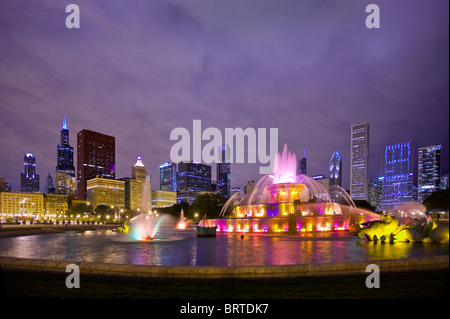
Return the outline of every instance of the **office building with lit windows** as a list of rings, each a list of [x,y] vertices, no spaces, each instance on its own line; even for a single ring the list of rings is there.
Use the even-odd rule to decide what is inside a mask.
[[[151,198],[152,196],[150,176],[148,175],[142,160],[141,156],[138,156],[135,164],[132,168],[132,178],[125,178],[119,179],[125,182],[125,208],[130,209],[136,211],[147,212],[151,211]]]
[[[369,193],[369,197],[368,201],[370,205],[374,207],[376,211],[381,211],[381,205],[382,189],[384,177],[378,177],[378,178],[374,180],[372,179],[369,183],[369,190],[368,188]]]
[[[80,200],[86,200],[87,180],[98,177],[106,179],[115,179],[115,137],[84,129],[77,134],[77,198]]]
[[[179,203],[183,201],[187,202],[188,204],[192,204],[195,199],[200,192],[207,191],[211,191],[211,166],[196,162],[179,162],[178,165],[177,188],[177,202]]]
[[[350,181],[350,194],[353,200],[368,200],[368,187],[369,179],[368,181],[369,155],[369,124],[365,122],[363,123],[359,123],[351,126],[351,151],[350,155],[351,160]]]
[[[103,205],[121,209],[125,208],[125,182],[120,180],[115,180],[104,178],[94,178],[87,181],[87,200],[94,209],[98,206]]]
[[[33,218],[31,217],[37,218],[44,213],[44,199],[43,194],[39,193],[31,193],[9,192],[0,192],[0,209],[1,219],[4,220],[12,218],[16,219],[24,217]]]
[[[48,194],[44,194],[44,206],[45,214],[53,218],[59,218],[64,217],[64,216],[68,211],[68,195],[62,194],[52,194],[46,193]]]
[[[68,173],[62,172],[58,172],[56,173],[55,182],[55,190],[57,194],[63,194],[68,195],[74,198],[76,194],[76,178]]]
[[[177,164],[173,162],[166,162],[168,163],[163,163],[159,165],[160,175],[160,189],[164,191],[172,191],[176,192],[177,190]]]
[[[411,146],[410,141],[401,143],[385,146],[384,159],[384,175],[382,188],[381,207],[382,211],[388,211],[400,205],[413,202],[413,168]]]
[[[160,190],[154,190],[156,191],[152,191],[152,209],[168,207],[170,207],[177,203],[177,192]]]
[[[417,184],[418,188],[417,193],[418,201],[421,202],[429,196],[435,191],[440,190],[441,178],[441,159],[442,145],[431,145],[433,146],[422,147],[418,149],[418,177]]]

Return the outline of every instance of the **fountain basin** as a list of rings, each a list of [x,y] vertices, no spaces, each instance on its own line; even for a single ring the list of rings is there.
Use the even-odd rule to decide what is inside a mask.
[[[195,232],[178,232],[174,235],[173,230],[164,232],[164,228],[153,241],[133,241],[125,234],[109,231],[70,232],[53,234],[0,238],[0,256],[4,257],[34,259],[59,262],[88,263],[133,265],[223,267],[301,265],[362,262],[367,264],[372,260],[390,260],[397,259],[426,258],[435,256],[448,255],[448,245],[398,242],[393,244],[378,244],[357,238],[348,232],[325,232],[307,233],[295,236],[287,236],[279,233],[273,234],[262,233],[246,234],[243,239],[239,233],[217,233],[216,237],[204,238],[196,237]]]

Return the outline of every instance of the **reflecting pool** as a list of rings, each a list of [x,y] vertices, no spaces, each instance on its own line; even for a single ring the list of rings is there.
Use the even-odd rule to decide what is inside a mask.
[[[310,264],[344,262],[353,262],[373,260],[424,257],[449,254],[448,245],[413,243],[400,242],[392,244],[360,240],[347,232],[317,233],[298,236],[263,234],[246,235],[242,238],[240,234],[219,234],[214,238],[197,238],[194,231],[186,231],[168,232],[157,235],[157,239],[152,241],[132,241],[124,234],[103,230],[99,231],[74,232],[5,238],[0,238],[0,255],[10,257],[57,260],[62,261],[149,265],[186,266],[248,266]]]

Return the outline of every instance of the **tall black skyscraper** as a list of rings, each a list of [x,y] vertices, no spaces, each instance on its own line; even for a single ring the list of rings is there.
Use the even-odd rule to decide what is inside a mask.
[[[24,157],[23,166],[23,170],[21,174],[21,191],[28,192],[39,192],[39,175],[36,174],[36,163],[34,155],[30,153],[26,153]]]
[[[69,144],[69,132],[67,122],[66,114],[64,114],[63,122],[62,124],[60,136],[60,143],[57,147],[57,161],[56,172],[66,173],[73,178],[75,175],[75,169],[73,163],[73,148]]]
[[[230,180],[231,174],[230,153],[230,149],[229,145],[224,145],[219,148],[220,160],[217,164],[216,170],[217,180],[217,192],[222,195],[226,198],[230,198]]]
[[[306,151],[304,148],[304,153],[303,157],[299,162],[299,174],[307,175],[307,162],[306,155]]]
[[[330,186],[336,185],[337,186],[342,186],[342,161],[341,156],[338,151],[335,151],[332,156],[330,161],[329,174],[330,172],[329,178],[330,176]]]

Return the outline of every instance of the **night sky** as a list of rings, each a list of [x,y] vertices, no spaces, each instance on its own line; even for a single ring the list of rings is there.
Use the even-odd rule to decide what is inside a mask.
[[[384,145],[412,141],[415,163],[418,147],[443,144],[443,175],[449,170],[449,0],[342,0],[338,1],[294,0],[225,0],[119,1],[97,0],[48,1],[1,0],[0,5],[0,176],[19,190],[23,156],[28,152],[35,154],[42,191],[48,172],[55,178],[56,152],[63,116],[66,111],[71,143],[76,154],[76,134],[84,128],[116,137],[116,178],[129,176],[137,156],[141,155],[148,172],[152,175],[153,188],[159,188],[159,163],[170,161],[169,152],[175,142],[168,139],[173,128],[184,127],[192,133],[192,120],[202,120],[202,128],[215,127],[224,132],[225,128],[278,128],[278,147],[281,152],[284,143],[301,158],[305,148],[308,161],[308,175],[328,174],[328,162],[336,149],[343,157],[343,187],[349,189],[350,125],[366,120],[370,126],[370,175],[375,177],[381,174]],[[261,178],[258,164],[232,164],[231,185],[243,188],[247,181]],[[79,5],[81,13],[81,29],[67,29],[65,8],[70,2]],[[381,29],[367,29],[365,6],[373,2],[380,7]]]

